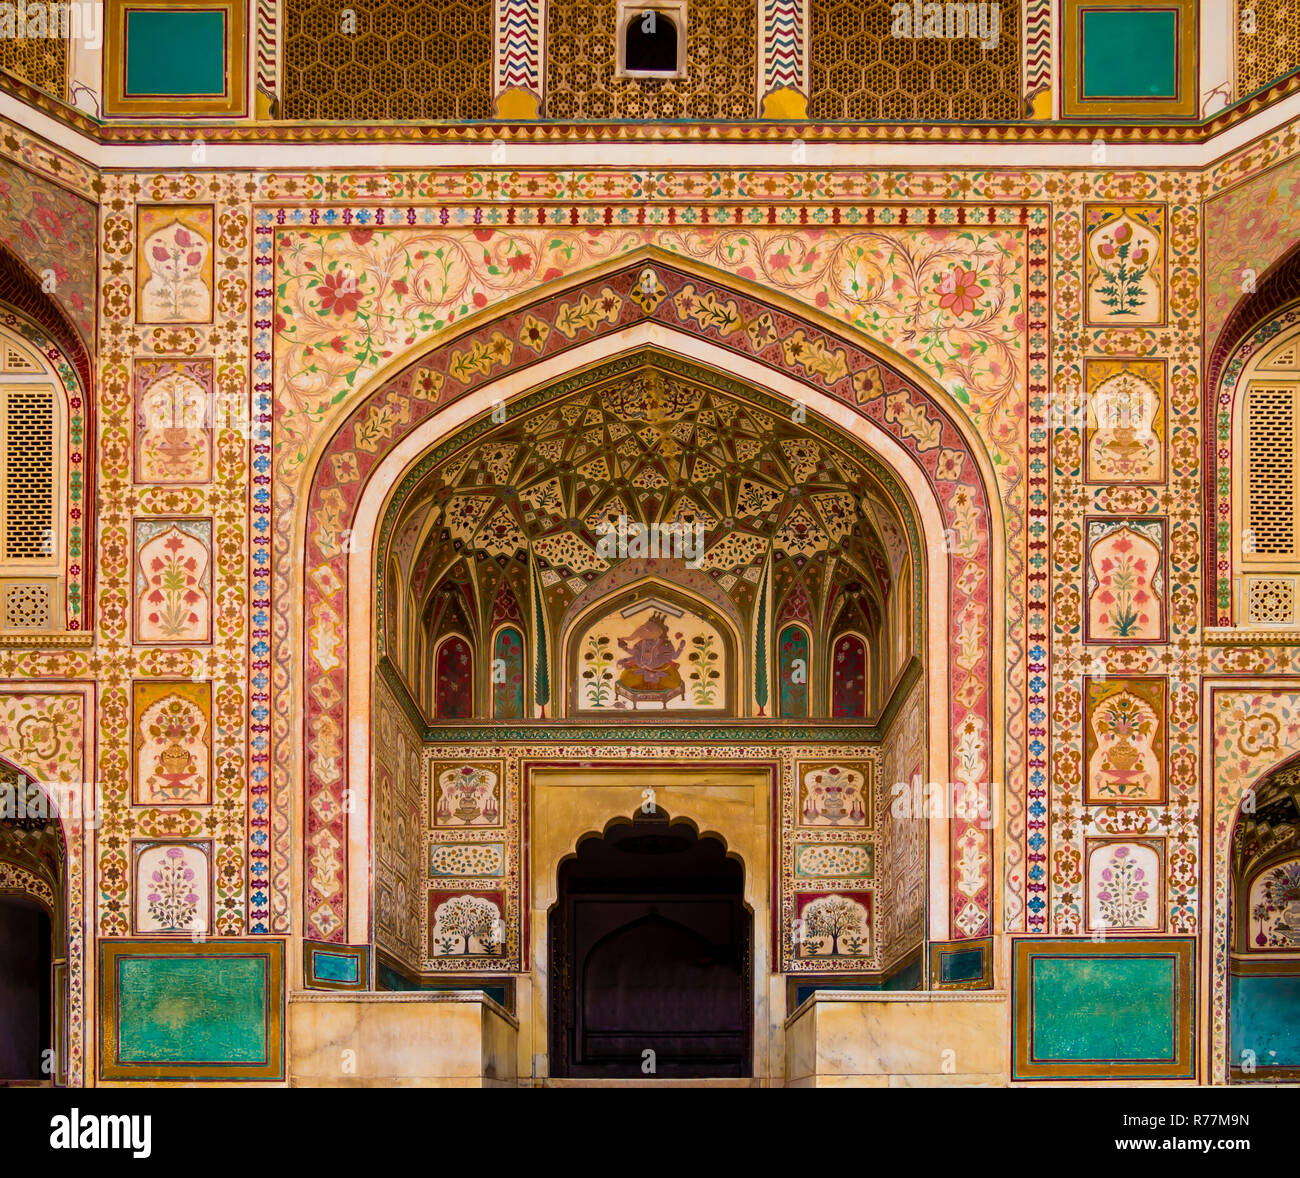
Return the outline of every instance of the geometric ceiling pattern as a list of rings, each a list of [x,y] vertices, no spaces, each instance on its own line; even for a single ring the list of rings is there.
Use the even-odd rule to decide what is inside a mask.
[[[872,476],[850,455],[817,436],[792,413],[774,413],[676,374],[650,366],[507,419],[435,468],[414,488],[395,528],[392,548],[417,618],[427,617],[436,587],[454,583],[465,596],[471,626],[480,632],[526,601],[529,553],[536,562],[550,620],[554,625],[575,599],[605,578],[621,558],[603,538],[624,519],[633,537],[637,527],[675,525],[689,536],[691,567],[730,601],[738,618],[751,619],[764,565],[771,553],[774,618],[796,617],[809,623],[816,635],[839,627],[843,610],[858,611],[853,624],[878,626],[907,553],[905,527]],[[637,556],[634,539],[626,558]]]

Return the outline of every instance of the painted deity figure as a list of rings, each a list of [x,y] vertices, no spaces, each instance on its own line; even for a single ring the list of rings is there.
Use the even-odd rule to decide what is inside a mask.
[[[618,693],[634,701],[648,698],[663,701],[666,707],[668,700],[685,693],[678,662],[685,645],[684,640],[673,647],[663,613],[654,613],[627,638],[617,638],[619,646],[627,655],[616,662],[621,674],[617,683]]]

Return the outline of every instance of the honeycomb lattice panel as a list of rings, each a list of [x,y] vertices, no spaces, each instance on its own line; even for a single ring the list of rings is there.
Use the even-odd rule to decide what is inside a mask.
[[[1247,621],[1252,625],[1291,626],[1295,623],[1294,595],[1294,581],[1289,578],[1260,578],[1249,578],[1247,600]]]
[[[285,0],[284,15],[283,72],[283,116],[290,119],[332,121],[443,120],[487,120],[492,114],[492,0],[451,0],[445,3],[411,5],[401,0],[380,0],[348,8],[326,0]],[[342,16],[348,12],[355,13],[355,32],[343,32]]]
[[[67,38],[42,37],[0,38],[0,69],[61,100],[66,97],[69,53]]]
[[[1011,120],[1021,117],[1019,0],[1002,0],[997,43],[986,51],[972,38],[912,39],[891,36],[891,5],[877,0],[810,0],[810,119],[818,121],[862,121]]]
[[[616,0],[552,0],[548,7],[545,116],[553,120],[669,120],[710,121],[754,119],[756,112],[757,6],[721,0],[690,0],[686,10],[686,76],[681,78],[616,78]]]
[[[1295,484],[1296,474],[1295,433],[1295,391],[1288,387],[1253,386],[1249,391],[1246,412],[1246,526],[1252,534],[1253,548],[1247,555],[1256,559],[1285,558],[1295,555]]]
[[[1300,4],[1293,0],[1237,0],[1236,98],[1245,97],[1300,67]],[[1253,12],[1254,33],[1245,31],[1251,22],[1247,12]]]
[[[4,588],[4,629],[9,630],[44,630],[51,628],[50,590],[47,585],[32,583],[7,584]]]
[[[34,390],[11,390],[7,395],[5,430],[4,556],[6,560],[49,560],[53,555],[51,544],[54,533],[53,457],[54,433],[54,403],[51,391]]]

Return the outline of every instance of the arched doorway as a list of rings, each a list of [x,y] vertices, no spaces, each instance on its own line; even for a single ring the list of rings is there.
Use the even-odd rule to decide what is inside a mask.
[[[1240,809],[1231,842],[1228,939],[1230,970],[1228,994],[1229,1078],[1234,1083],[1294,1082],[1300,1075],[1300,762],[1293,760],[1264,777],[1248,795]]]
[[[580,606],[625,591],[577,545],[560,544],[547,528],[580,534],[603,504],[569,502],[605,479],[592,463],[644,441],[664,457],[695,445],[681,422],[652,411],[637,431],[574,458],[566,448],[603,425],[583,412],[567,421],[563,403],[614,377],[654,366],[745,402],[781,424],[757,442],[783,444],[773,467],[808,461],[789,426],[813,428],[837,450],[864,446],[901,488],[910,530],[898,569],[871,560],[856,578],[822,578],[816,593],[789,592],[773,562],[784,491],[771,502],[750,560],[719,564],[701,570],[714,585],[641,566],[634,589],[659,581],[730,616],[725,597],[744,595],[738,649],[751,658],[736,681],[742,721],[807,718],[867,728],[889,691],[904,702],[883,734],[881,771],[888,780],[954,780],[961,794],[955,818],[931,814],[892,861],[905,878],[905,918],[880,930],[911,940],[979,937],[990,922],[989,895],[1000,829],[963,818],[986,809],[989,771],[1005,753],[998,724],[1003,607],[977,569],[998,566],[1003,549],[987,459],[968,444],[943,395],[847,336],[781,311],[790,346],[776,353],[768,323],[776,309],[657,255],[652,268],[638,258],[476,329],[499,334],[510,357],[471,368],[462,363],[468,336],[450,338],[358,403],[320,454],[307,496],[303,545],[305,907],[308,926],[326,941],[373,943],[379,958],[388,952],[424,986],[518,974],[521,1054],[543,1076],[549,1033],[547,916],[553,905],[558,843],[571,848],[573,808],[548,809],[538,798],[541,773],[591,764],[610,780],[563,783],[584,805],[623,778],[632,723],[589,736],[590,697],[579,726],[563,709],[573,689],[568,593]],[[844,976],[900,959],[886,938],[846,952],[796,941],[797,906],[824,892],[846,891],[864,908],[870,887],[829,877],[817,843],[831,840],[838,817],[792,795],[864,754],[857,731],[802,746],[778,742],[765,768],[775,785],[758,808],[768,816],[745,856],[757,951],[785,971]],[[560,496],[513,504],[514,524],[492,503],[479,512],[401,516],[403,497],[459,451],[543,408],[546,400],[562,422],[527,432],[548,445],[560,433]],[[388,656],[382,619],[418,622],[424,641],[405,644],[419,670],[465,620],[474,641],[464,677],[474,718],[441,723]],[[886,574],[923,624],[902,672],[903,641],[853,659],[838,708],[829,666],[835,637],[870,634],[898,617],[872,588]],[[775,1037],[788,995],[773,992],[757,955],[755,1067],[779,1066]],[[675,731],[691,722],[671,710],[640,756],[729,762],[732,746],[687,745]],[[463,471],[481,490],[520,484],[515,466],[534,444],[510,443]],[[689,483],[717,483],[737,503],[753,455],[729,454],[690,471]],[[808,611],[823,619],[829,599],[836,634],[806,626],[814,688],[780,695],[776,688],[809,673],[807,652],[776,643]],[[704,296],[725,298],[755,331],[701,332],[687,312]],[[407,549],[423,585],[449,593],[386,605],[405,575],[386,558]],[[589,286],[598,306],[641,309],[574,329],[565,309]],[[808,841],[769,857],[775,807],[810,829]],[[473,542],[486,534],[528,560],[489,552],[497,570],[525,566],[507,594]],[[438,914],[452,901],[477,914],[486,937],[455,932]],[[418,568],[434,528],[448,531],[455,559]],[[672,481],[639,483],[637,500],[655,495],[675,518],[680,496]],[[411,822],[429,827],[429,862],[408,852]],[[448,502],[465,488],[457,475],[426,488]],[[801,518],[781,534],[797,545],[812,533]],[[871,866],[859,847],[848,867],[856,882]],[[957,850],[971,869],[954,888],[951,867]],[[627,711],[663,719],[663,700]],[[715,526],[737,531],[732,502],[720,515]],[[648,277],[670,296],[645,300]],[[868,826],[866,808],[847,807],[850,820]],[[554,567],[568,556],[585,558],[585,568]],[[480,592],[479,569],[492,574],[492,592]],[[699,743],[712,731],[699,724],[687,734]],[[709,775],[683,763],[695,784]],[[831,470],[817,466],[818,494]],[[828,364],[806,362],[810,345]],[[623,800],[600,815],[632,810]],[[674,652],[690,634],[670,634]],[[349,805],[328,804],[346,788]]]
[[[660,808],[608,826],[603,836],[586,839],[558,871],[558,899],[550,914],[550,1072],[554,1078],[747,1077],[752,1071],[752,918],[743,901],[743,868],[717,838],[700,837],[689,823],[673,820]]]
[[[0,763],[0,1086],[67,1082],[67,946],[63,917],[66,889],[66,854],[59,817],[46,792],[11,767]]]

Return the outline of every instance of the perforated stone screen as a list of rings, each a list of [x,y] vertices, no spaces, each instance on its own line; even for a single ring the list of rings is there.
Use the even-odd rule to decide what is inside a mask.
[[[996,42],[986,49],[972,37],[917,38],[892,36],[891,4],[858,0],[810,0],[810,119],[824,121],[1012,120],[1022,116],[1020,68],[1020,0],[1001,0]]]
[[[446,3],[410,5],[402,0],[379,0],[349,8],[324,0],[285,0],[284,15],[283,118],[328,121],[431,120],[487,120],[492,112],[491,76],[493,6],[491,0],[452,0]],[[345,17],[352,13],[356,28],[350,32]]]
[[[68,65],[68,44],[65,38],[41,36],[0,38],[0,70],[61,99],[66,97]]]
[[[548,6],[545,117],[555,120],[674,120],[707,121],[752,119],[756,113],[757,17],[754,3],[736,4],[726,0],[689,0],[686,19],[686,76],[681,78],[616,78],[616,0],[555,0]]]
[[[1236,81],[1235,96],[1241,99],[1300,67],[1300,5],[1293,0],[1236,0]]]

